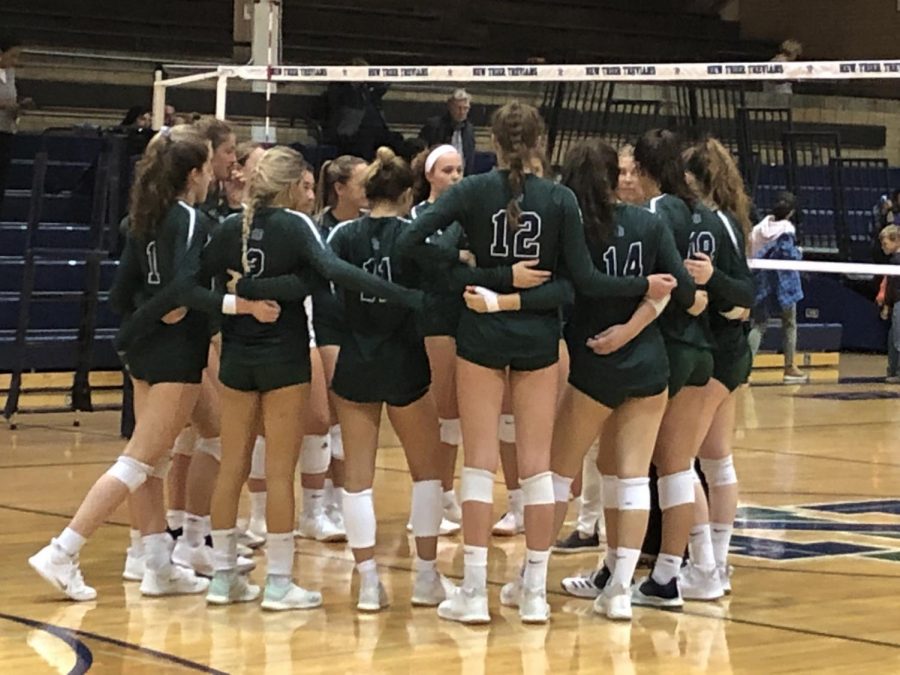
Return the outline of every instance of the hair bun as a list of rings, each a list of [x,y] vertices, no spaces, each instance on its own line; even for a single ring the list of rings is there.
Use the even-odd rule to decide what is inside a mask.
[[[396,158],[396,154],[390,147],[382,146],[378,148],[376,156],[376,160],[381,163],[386,165],[392,163]]]

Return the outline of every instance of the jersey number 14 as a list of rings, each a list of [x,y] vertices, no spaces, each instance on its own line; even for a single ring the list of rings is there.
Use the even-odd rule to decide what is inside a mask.
[[[625,258],[624,265],[620,268],[618,264],[618,259],[617,250],[614,246],[610,246],[603,255],[607,275],[611,276],[632,277],[640,277],[644,276],[642,257],[642,243],[638,241],[630,244]]]
[[[379,259],[371,258],[363,263],[363,269],[369,273],[380,277],[388,281],[392,281],[392,273],[390,257],[387,257]],[[386,303],[385,299],[370,295],[363,292],[360,295],[360,301],[364,303]]]

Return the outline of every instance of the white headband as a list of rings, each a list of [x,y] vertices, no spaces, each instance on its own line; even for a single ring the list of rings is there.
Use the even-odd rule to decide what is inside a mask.
[[[424,166],[426,174],[430,173],[439,158],[452,152],[458,152],[454,146],[446,144],[436,147],[428,156]]]

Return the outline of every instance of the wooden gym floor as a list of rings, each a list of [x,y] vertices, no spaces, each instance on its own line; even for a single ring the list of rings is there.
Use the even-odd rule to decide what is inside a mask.
[[[311,612],[264,614],[254,604],[207,610],[202,597],[148,600],[120,577],[127,539],[125,511],[118,512],[87,546],[81,557],[86,579],[100,591],[97,602],[79,604],[60,601],[24,561],[63,526],[92,482],[121,450],[115,413],[85,415],[80,428],[72,428],[72,415],[20,416],[18,431],[0,430],[0,673],[130,673],[227,672],[232,673],[349,672],[550,673],[563,672],[660,673],[900,672],[900,618],[895,601],[900,569],[900,388],[867,381],[801,386],[758,386],[742,391],[735,443],[736,464],[742,481],[742,509],[735,532],[733,596],[716,603],[688,603],[682,614],[636,608],[633,624],[614,624],[592,615],[590,602],[567,598],[558,588],[562,576],[596,565],[597,555],[555,556],[551,562],[552,623],[543,627],[523,627],[515,612],[498,607],[498,587],[514,573],[525,544],[521,537],[494,540],[489,567],[494,622],[489,628],[468,628],[439,620],[433,609],[410,609],[410,542],[405,532],[410,482],[400,453],[386,434],[375,491],[379,519],[378,562],[394,605],[380,615],[360,616],[352,607],[350,589],[352,562],[346,547],[298,541],[296,571],[301,583],[324,590],[325,607]],[[441,541],[439,556],[442,569],[458,579],[463,568],[458,538]],[[878,375],[884,359],[858,357],[841,360],[842,374]],[[499,517],[506,495],[498,481],[494,500]]]

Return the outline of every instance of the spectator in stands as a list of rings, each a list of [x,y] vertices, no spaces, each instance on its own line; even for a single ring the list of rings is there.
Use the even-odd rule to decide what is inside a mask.
[[[887,278],[882,317],[887,319],[887,315],[891,314],[891,322],[888,340],[888,361],[886,382],[892,384],[900,384],[900,311],[895,311],[895,306],[900,295],[900,277],[892,276]],[[889,225],[880,232],[879,239],[883,253],[889,257],[889,262],[894,265],[900,265],[900,228],[896,225]]]
[[[900,189],[895,189],[889,197],[887,194],[881,196],[878,203],[873,207],[872,211],[874,231],[879,232],[886,226],[894,224],[900,224]]]
[[[471,96],[463,89],[457,89],[452,92],[447,101],[447,111],[441,115],[429,119],[421,130],[419,135],[429,147],[444,144],[448,144],[454,146],[463,159],[464,175],[470,175],[474,173],[475,161],[475,141],[474,126],[468,118],[471,107]]]
[[[18,97],[15,80],[15,69],[18,65],[21,54],[21,42],[13,36],[0,36],[0,215],[2,215],[3,200],[12,156],[13,135],[16,131],[18,118],[21,110],[33,107],[32,99]]]
[[[152,125],[152,117],[150,108],[140,105],[130,107],[120,124],[121,128],[132,129],[150,129]]]
[[[780,46],[779,51],[772,59],[773,62],[792,62],[798,60],[803,53],[803,44],[794,39],[787,39]],[[789,82],[783,82],[772,85],[767,83],[765,90],[776,93],[789,94],[793,94],[792,84]]]
[[[164,109],[164,125],[170,127],[175,126],[179,123],[176,108],[172,105],[166,105]],[[183,123],[188,123],[186,122],[180,122]]]
[[[778,314],[783,322],[784,383],[796,383],[808,381],[808,376],[794,364],[797,338],[796,307],[803,295],[799,273],[794,271],[773,271],[761,270],[756,272],[756,306],[753,311],[752,327],[749,339],[752,352],[757,352],[767,327],[770,314]],[[750,239],[751,257],[782,260],[802,260],[802,251],[796,246],[796,230],[791,220],[796,210],[796,199],[791,192],[781,192],[777,197],[772,213],[753,228]]]

